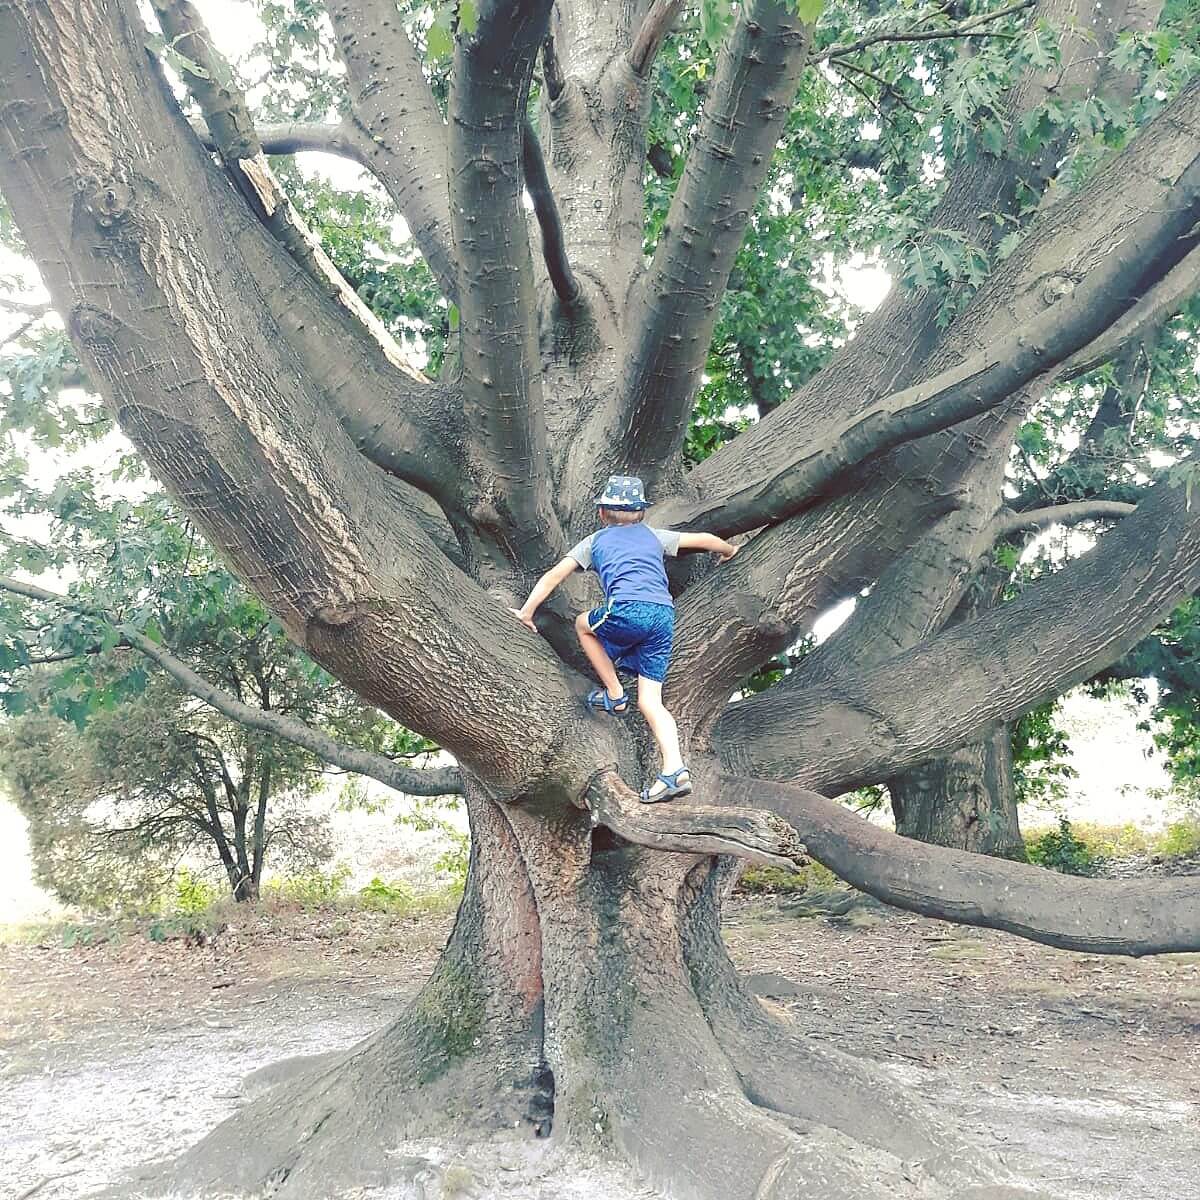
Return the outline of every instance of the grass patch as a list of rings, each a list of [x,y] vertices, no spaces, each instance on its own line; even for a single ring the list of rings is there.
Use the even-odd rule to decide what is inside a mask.
[[[1071,873],[1087,874],[1105,860],[1142,856],[1172,858],[1200,853],[1200,820],[1194,817],[1173,822],[1161,830],[1147,830],[1132,823],[1109,825],[1092,822],[1073,822],[1062,818],[1056,828],[1036,828],[1023,831],[1029,861]]]
[[[810,890],[818,890],[841,886],[841,882],[835,874],[819,863],[811,862],[800,869],[790,870],[774,866],[751,867],[745,870],[738,883],[737,890],[742,893],[752,895],[795,895]]]
[[[71,947],[95,945],[119,941],[129,933],[134,923],[131,919],[106,918],[91,922],[68,919],[0,924],[0,945],[34,946],[39,945]]]
[[[938,944],[929,951],[931,957],[947,961],[962,961],[981,960],[989,957],[989,949],[982,943],[973,939],[963,939]]]
[[[241,904],[190,877],[151,914],[64,918],[46,921],[0,924],[0,945],[84,948],[139,938],[152,942],[192,941],[202,943],[230,927],[257,923],[267,931],[288,929],[288,913],[319,912],[328,916],[327,933],[333,938],[348,936],[353,930],[355,913],[385,913],[392,917],[415,918],[453,913],[462,897],[462,884],[457,881],[418,892],[401,883],[387,884],[375,879],[358,893],[346,893],[344,878],[332,889],[328,879],[304,878],[298,881],[271,881],[258,901]],[[397,934],[396,945],[402,945],[407,938]]]

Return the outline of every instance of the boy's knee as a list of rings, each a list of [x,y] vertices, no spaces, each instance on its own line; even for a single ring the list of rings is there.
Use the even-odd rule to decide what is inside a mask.
[[[574,622],[577,633],[581,635],[587,634],[591,632],[588,616],[588,612],[581,612],[576,617]]]
[[[639,709],[643,715],[650,716],[666,711],[661,699],[657,696],[653,697],[639,692],[637,704]]]

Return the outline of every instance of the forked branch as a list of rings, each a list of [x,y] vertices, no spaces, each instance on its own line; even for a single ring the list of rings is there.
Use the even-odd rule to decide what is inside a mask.
[[[992,343],[984,351],[926,381],[880,399],[819,442],[801,447],[783,469],[717,500],[667,509],[665,519],[675,526],[705,528],[726,536],[788,519],[870,457],[989,411],[1102,334],[1130,305],[1146,272],[1165,259],[1164,274],[1182,239],[1190,236],[1200,214],[1200,157],[1189,166],[1175,184],[1171,208],[1150,212],[1130,228],[1124,240],[1069,294],[1033,320]]]
[[[256,266],[266,305],[328,399],[361,453],[376,465],[432,495],[449,514],[461,508],[456,469],[444,435],[454,408],[444,389],[433,386],[410,363],[389,332],[345,280],[291,204],[269,166],[244,97],[190,0],[153,0],[164,30],[183,51],[183,77],[205,116],[208,130],[202,140],[218,152],[226,171],[252,211],[289,256],[284,265],[268,257]],[[353,337],[360,351],[344,356],[329,355],[330,343]],[[357,146],[366,137],[352,126],[341,126],[338,139]],[[287,127],[290,146],[299,140],[294,127]]]
[[[965,742],[1063,692],[1118,660],[1180,602],[1200,588],[1200,506],[1189,504],[1186,480],[1179,474],[1156,485],[1129,516],[1074,562],[1026,588],[1017,598],[977,618],[963,622],[884,661],[847,671],[811,689],[780,685],[730,706],[716,726],[723,759],[748,774],[799,783],[833,795],[884,779]],[[1195,472],[1197,464],[1190,460],[1180,472]]]
[[[622,390],[626,403],[602,418],[607,423],[597,439],[607,444],[610,459],[653,481],[676,460],[685,435],[687,413],[703,367],[723,294],[808,55],[813,27],[804,25],[787,4],[755,0],[745,5],[720,58],[712,87],[650,268],[640,286],[627,323],[632,340]]]
[[[785,821],[761,809],[717,807],[678,802],[645,806],[614,770],[600,773],[587,789],[586,799],[594,824],[603,825],[628,842],[656,850],[705,855],[730,854],[750,862],[793,868],[806,862],[805,849],[795,831]]]
[[[335,33],[337,51],[345,67],[353,117],[365,147],[364,165],[378,178],[401,213],[446,298],[457,301],[459,282],[452,246],[448,193],[446,183],[448,143],[446,126],[422,67],[422,62],[406,32],[394,0],[327,0],[326,9]]]
[[[393,365],[415,379],[422,379],[385,327],[347,283],[292,205],[267,162],[245,99],[233,76],[232,69],[215,48],[211,35],[191,0],[151,0],[164,33],[181,52],[180,70],[186,85],[203,112],[212,140],[236,187],[245,196],[253,211],[316,284],[355,318],[383,350]]]
[[[931,917],[1010,932],[1033,941],[1084,952],[1135,956],[1200,950],[1200,890],[1191,879],[1138,881],[1094,880],[1065,876],[1041,868],[911,840],[873,825],[828,798],[797,787],[737,776],[722,776],[722,797],[740,807],[757,805],[777,813],[801,833],[812,856],[844,880],[891,905]]]
[[[285,714],[248,705],[207,680],[163,646],[104,612],[75,599],[7,576],[0,576],[0,589],[95,618],[119,633],[123,643],[134,649],[169,675],[184,691],[239,724],[282,739],[306,749],[328,764],[375,779],[394,789],[410,795],[431,796],[462,793],[464,785],[457,767],[413,769],[379,754],[343,743],[321,730]]]

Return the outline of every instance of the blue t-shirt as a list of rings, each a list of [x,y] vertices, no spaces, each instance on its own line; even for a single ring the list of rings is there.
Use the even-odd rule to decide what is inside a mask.
[[[569,555],[584,569],[594,569],[598,574],[606,601],[629,601],[673,605],[664,564],[664,554],[678,555],[680,535],[677,531],[658,529],[637,523],[607,526],[592,534],[570,550]]]

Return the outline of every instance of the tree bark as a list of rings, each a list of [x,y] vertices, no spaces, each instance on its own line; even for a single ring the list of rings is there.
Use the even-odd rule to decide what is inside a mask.
[[[987,737],[922,764],[887,782],[898,834],[925,842],[991,856],[1024,860],[1024,845],[1020,830],[1012,769],[1011,726],[1003,725]]]

